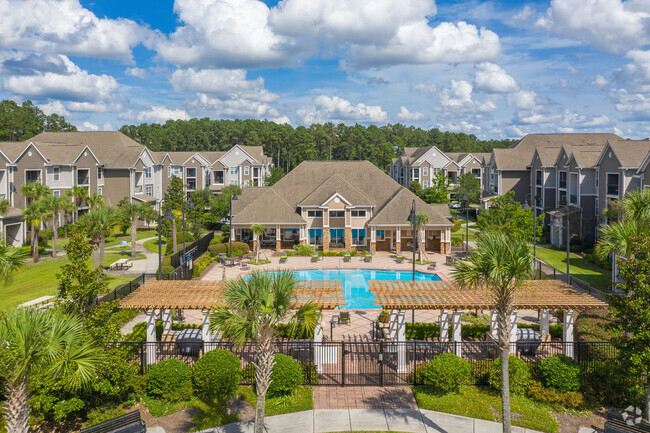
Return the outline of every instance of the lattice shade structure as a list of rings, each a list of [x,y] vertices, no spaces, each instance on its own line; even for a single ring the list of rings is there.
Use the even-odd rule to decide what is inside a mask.
[[[396,281],[369,281],[369,289],[373,294],[375,304],[387,309],[399,309],[406,310],[417,309],[440,310],[471,310],[482,309],[487,310],[495,308],[491,292],[481,289],[461,289],[453,283],[420,281],[416,282]],[[519,310],[528,309],[536,310],[557,309],[576,310],[597,309],[608,308],[607,304],[592,296],[579,291],[563,282],[558,280],[530,280],[517,290],[515,296],[515,309]]]
[[[216,281],[190,280],[171,280],[163,281],[153,280],[147,282],[131,293],[121,301],[121,308],[128,308],[149,310],[158,309],[194,309],[207,310],[223,303],[224,283]],[[294,302],[298,307],[311,302],[324,309],[332,309],[346,304],[341,280],[331,280],[329,281],[299,281],[294,291]]]

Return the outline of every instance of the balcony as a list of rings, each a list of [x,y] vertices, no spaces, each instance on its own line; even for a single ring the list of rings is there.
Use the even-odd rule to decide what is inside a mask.
[[[560,180],[559,183],[559,188],[562,189],[566,189],[567,182],[565,181],[567,180]]]
[[[85,176],[87,177],[78,177],[77,180],[77,185],[80,186],[88,185],[90,184],[89,177]]]
[[[618,196],[619,194],[619,185],[617,184],[607,184],[607,195],[614,195]]]

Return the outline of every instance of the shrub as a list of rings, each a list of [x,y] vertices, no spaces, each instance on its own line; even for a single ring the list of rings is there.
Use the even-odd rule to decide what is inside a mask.
[[[195,277],[200,277],[201,273],[212,263],[213,259],[213,258],[210,254],[206,254],[201,258],[195,262],[194,261],[193,267],[193,271],[192,276]]]
[[[489,385],[489,374],[491,366],[493,361],[488,359],[477,361],[473,361],[471,364],[472,371],[472,375],[474,379],[475,384],[485,386]]]
[[[525,393],[530,380],[530,372],[526,363],[517,357],[511,355],[509,358],[509,378],[510,392],[514,394],[520,394]],[[490,367],[488,380],[491,387],[492,387],[496,390],[501,390],[501,373],[500,358],[496,358]]]
[[[529,384],[526,394],[530,398],[539,402],[550,406],[556,411],[560,411],[564,409],[586,409],[585,399],[582,393],[574,391],[562,392],[546,388],[538,381],[532,380]]]
[[[298,244],[293,246],[293,251],[287,252],[293,254],[291,255],[307,256],[311,256],[315,248],[310,245],[304,245]]]
[[[222,224],[221,227],[221,231],[225,233],[229,233],[230,231],[230,226],[227,224]]]
[[[596,361],[589,364],[589,369],[584,371],[586,380],[583,381],[583,393],[590,403],[595,403],[599,405],[614,408],[622,408],[629,405],[640,406],[643,404],[645,390],[635,371],[631,370],[615,359],[601,361]]]
[[[148,377],[147,390],[151,396],[173,402],[188,400],[192,394],[192,373],[190,367],[185,363],[176,359],[167,359],[151,366]]]
[[[445,353],[436,356],[426,364],[423,373],[423,383],[432,387],[437,391],[443,393],[454,392],[458,390],[461,384],[468,383],[471,375],[471,369],[468,361],[452,353]]]
[[[582,381],[582,372],[579,364],[572,359],[564,355],[558,354],[542,360],[539,363],[538,373],[544,386],[553,390],[561,392],[576,391],[580,389]]]
[[[435,338],[439,337],[440,329],[439,324],[435,323],[406,323],[406,338],[414,340],[424,340],[428,338]]]
[[[100,407],[95,409],[90,410],[87,414],[87,422],[85,427],[89,427],[112,419],[126,414],[127,412],[124,408],[120,407]]]
[[[299,339],[313,339],[314,335],[314,329],[312,328],[311,330],[301,327],[297,327],[293,328],[290,324],[277,324],[278,335],[280,338]]]
[[[303,378],[306,383],[313,385],[315,385],[319,383],[318,373],[315,364],[311,362],[300,362],[301,370],[302,368]]]
[[[255,382],[255,371],[256,373],[255,365],[251,363],[248,363],[242,370],[242,382],[248,384],[254,384]]]
[[[451,244],[454,246],[460,246],[463,244],[463,240],[461,237],[457,236],[452,236],[451,240]]]
[[[220,253],[221,254],[226,254],[228,250],[228,246],[227,244],[219,243],[213,244],[211,243],[208,247],[208,251],[212,257],[218,257]]]
[[[199,359],[194,366],[192,373],[192,377],[195,393],[201,397],[222,399],[233,395],[242,379],[240,360],[236,355],[227,350],[216,349],[208,352]]]
[[[420,385],[423,383],[424,379],[424,372],[427,366],[427,364],[426,363],[422,363],[417,365],[414,372],[409,373],[408,380],[410,384]]]
[[[489,325],[478,323],[472,324],[461,325],[461,334],[463,339],[473,338],[478,339],[484,338],[489,331],[490,327]]]
[[[224,241],[227,241],[227,236],[223,235],[214,235],[213,239],[210,241],[210,245],[218,244],[220,243],[224,243]]]
[[[230,243],[221,243],[219,244],[212,244],[208,246],[208,250],[213,257],[218,257],[220,253],[225,253],[229,255]],[[232,242],[233,255],[238,256],[244,254],[248,254],[250,251],[249,245],[247,243],[239,242]]]
[[[279,354],[275,354],[275,362],[271,374],[271,384],[268,389],[268,395],[272,397],[274,396],[290,394],[303,383],[303,374],[300,364],[290,356]]]
[[[456,233],[461,228],[462,224],[461,220],[456,219],[452,221],[453,223],[451,230],[452,233]]]

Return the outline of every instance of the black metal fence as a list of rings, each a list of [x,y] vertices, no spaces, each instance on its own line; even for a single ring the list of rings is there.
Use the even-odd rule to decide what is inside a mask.
[[[190,259],[194,257],[198,257],[205,253],[208,249],[210,242],[214,237],[214,232],[209,232],[209,233],[192,243],[186,246],[185,251],[186,251],[186,255],[190,255]],[[183,251],[179,251],[171,256],[171,265],[177,269],[181,264],[188,260],[182,260]]]
[[[567,278],[567,274],[547,264],[539,259],[535,259],[535,279],[557,279],[566,282],[576,288],[585,291],[590,294],[599,294],[604,295],[606,292],[589,284],[583,280],[570,275]]]
[[[385,342],[331,342],[315,343],[311,340],[276,341],[276,352],[290,356],[298,361],[303,369],[305,384],[331,386],[377,386],[421,384],[423,379],[420,367],[437,355],[449,352],[459,354],[470,363],[472,370],[472,384],[481,384],[485,382],[491,364],[498,358],[499,350],[497,345],[490,341],[436,342],[429,341]],[[229,342],[157,342],[153,343],[139,342],[119,342],[119,349],[130,359],[139,363],[142,372],[146,371],[149,365],[168,359],[179,359],[191,365],[207,351],[215,349],[226,349],[237,355],[244,370],[243,384],[251,384],[252,376],[247,366],[255,361],[255,344],[249,343],[237,348]],[[542,344],[533,353],[520,351],[513,343],[512,354],[518,356],[532,367],[540,360],[556,354],[570,354],[582,367],[587,376],[594,372],[604,360],[616,358],[615,346],[608,342],[548,342]]]
[[[129,294],[136,289],[148,279],[144,273],[139,275],[132,280],[125,284],[113,290],[102,296],[96,297],[96,305],[101,303],[115,300],[124,298]]]

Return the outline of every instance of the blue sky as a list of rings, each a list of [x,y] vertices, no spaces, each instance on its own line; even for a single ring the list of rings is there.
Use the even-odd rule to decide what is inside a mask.
[[[17,100],[32,99],[47,112],[58,112],[83,130],[117,129],[122,125],[201,117],[217,119],[253,118],[304,126],[316,122],[376,124],[397,123],[474,134],[482,138],[518,137],[531,132],[614,132],[627,138],[650,137],[650,1],[646,0],[559,0],[536,2],[503,1],[363,0],[178,0],[174,1],[114,0],[0,0],[0,16],[4,16],[0,36],[0,97]]]

